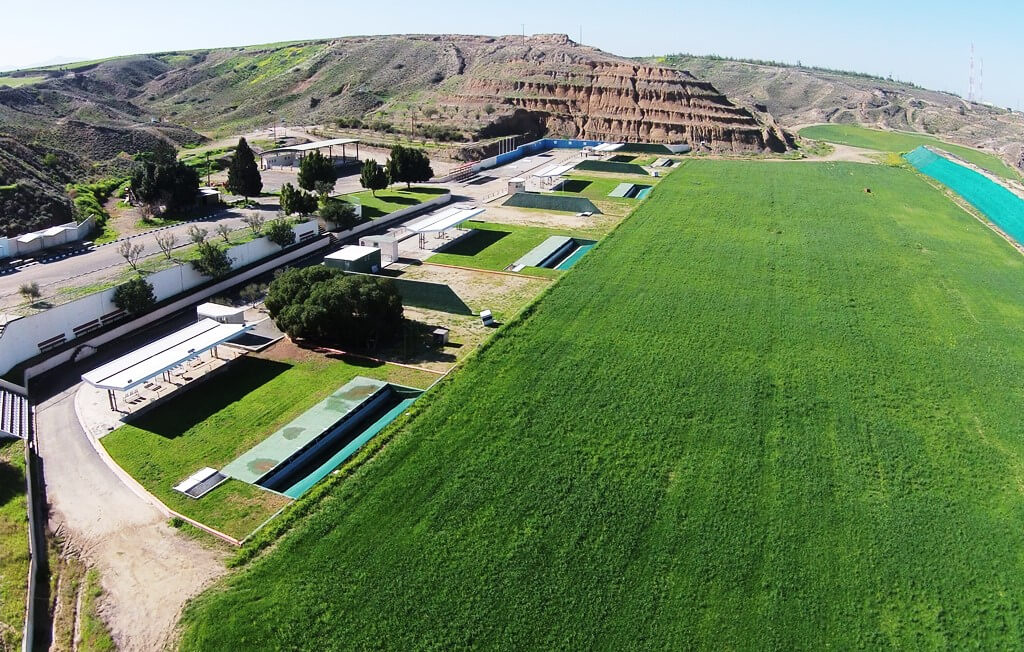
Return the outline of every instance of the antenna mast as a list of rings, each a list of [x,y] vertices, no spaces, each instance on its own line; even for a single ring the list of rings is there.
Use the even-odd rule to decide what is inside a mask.
[[[969,80],[968,101],[973,102],[975,98],[974,97],[974,44],[971,43],[969,66],[970,71],[969,74]]]

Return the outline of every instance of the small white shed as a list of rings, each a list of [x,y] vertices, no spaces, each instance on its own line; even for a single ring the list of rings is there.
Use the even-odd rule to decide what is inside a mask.
[[[197,316],[199,320],[206,318],[212,319],[220,323],[231,324],[245,324],[244,313],[246,307],[235,307],[212,303],[203,303],[197,307]]]

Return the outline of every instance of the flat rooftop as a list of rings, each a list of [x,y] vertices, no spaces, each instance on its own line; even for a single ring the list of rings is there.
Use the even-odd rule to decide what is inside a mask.
[[[342,248],[338,251],[325,256],[325,260],[357,261],[380,250],[376,247],[354,245],[350,245]]]

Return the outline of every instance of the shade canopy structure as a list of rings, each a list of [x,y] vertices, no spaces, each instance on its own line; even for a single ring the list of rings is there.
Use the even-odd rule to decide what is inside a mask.
[[[127,391],[148,381],[250,329],[252,325],[228,323],[220,323],[212,319],[203,319],[198,322],[133,351],[82,375],[82,380],[95,387],[112,391]]]
[[[598,152],[611,152],[616,151],[620,149],[624,146],[622,143],[603,143],[593,148],[593,151]]]
[[[534,177],[545,178],[555,178],[563,175],[575,167],[576,163],[569,163],[571,164],[556,165],[548,166],[533,174]]]
[[[360,139],[346,138],[331,139],[277,148],[263,151],[262,155],[287,152],[304,152],[336,146],[341,146],[360,143]]]
[[[405,228],[412,232],[422,234],[443,232],[453,228],[466,221],[484,212],[484,208],[472,207],[450,207],[430,214],[406,224]]]

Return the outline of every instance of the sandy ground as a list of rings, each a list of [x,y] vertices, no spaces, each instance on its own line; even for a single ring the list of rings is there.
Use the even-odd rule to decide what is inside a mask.
[[[86,561],[100,571],[104,594],[100,606],[100,614],[107,624],[119,648],[125,650],[153,650],[168,647],[184,603],[226,572],[223,562],[224,552],[201,544],[169,528],[163,514],[128,488],[106,465],[89,442],[75,414],[73,398],[79,386],[75,386],[37,407],[39,449],[43,460],[47,494],[51,506],[50,527],[61,531],[82,553]]]

